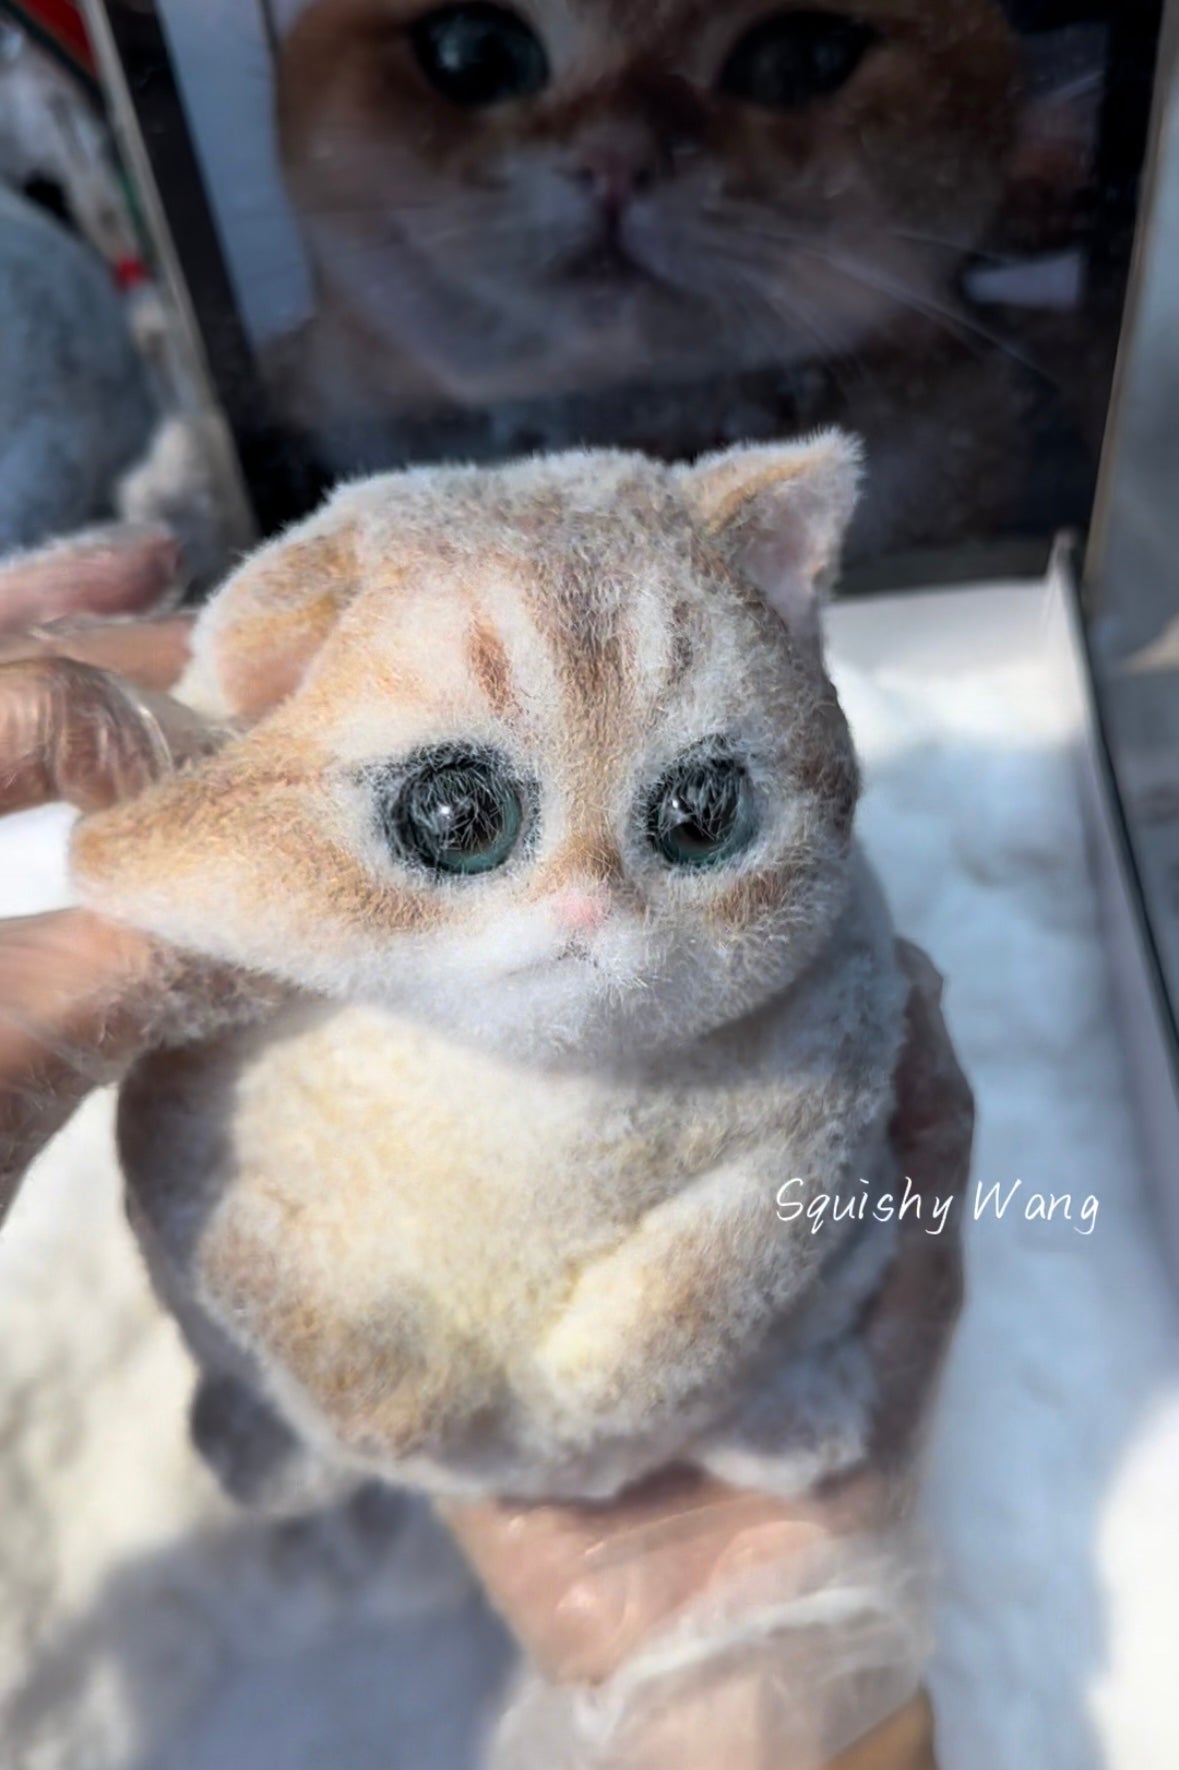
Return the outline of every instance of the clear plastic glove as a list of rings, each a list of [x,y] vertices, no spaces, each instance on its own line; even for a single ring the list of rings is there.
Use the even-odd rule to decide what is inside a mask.
[[[178,614],[135,619],[174,600],[179,550],[166,531],[99,530],[39,552],[0,559],[0,814],[62,799],[89,811],[136,792],[210,739],[188,711],[159,692],[177,679],[187,658],[190,621]],[[175,961],[145,938],[79,910],[0,922],[0,1221],[28,1164],[91,1089],[116,1078],[149,1041],[175,988]]]

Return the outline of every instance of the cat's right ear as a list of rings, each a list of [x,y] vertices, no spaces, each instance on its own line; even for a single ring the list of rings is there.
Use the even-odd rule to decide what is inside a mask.
[[[215,718],[254,721],[286,699],[298,687],[313,660],[358,589],[354,526],[323,513],[287,536],[281,536],[251,556],[223,586],[199,618],[194,635],[192,661],[182,687],[184,699]]]
[[[842,544],[854,510],[862,469],[862,447],[857,439],[834,428],[800,443],[739,446],[706,457],[681,471],[683,489],[706,535],[742,576],[751,581],[802,647],[819,648],[821,598],[837,570]]]

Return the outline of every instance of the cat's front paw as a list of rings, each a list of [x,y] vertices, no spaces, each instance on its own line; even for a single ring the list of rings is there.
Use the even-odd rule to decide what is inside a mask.
[[[624,1259],[589,1272],[536,1351],[533,1367],[560,1410],[599,1433],[645,1433],[667,1423],[713,1382],[718,1358],[718,1339],[695,1297],[692,1272],[650,1265],[637,1270]]]
[[[754,1390],[729,1418],[726,1427],[696,1449],[692,1459],[710,1474],[731,1485],[793,1498],[815,1487],[819,1482],[855,1469],[867,1455],[870,1420],[877,1387],[864,1346],[850,1339],[817,1355],[787,1362]]]

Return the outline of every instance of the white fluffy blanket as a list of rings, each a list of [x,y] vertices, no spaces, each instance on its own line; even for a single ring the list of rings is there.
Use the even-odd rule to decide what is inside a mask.
[[[947,1378],[929,1481],[928,1511],[943,1567],[934,1685],[944,1770],[1173,1770],[1179,1762],[1179,1713],[1171,1661],[1179,1631],[1179,1322],[1156,1248],[1123,1081],[1071,766],[1049,671],[1035,658],[947,685],[918,675],[840,675],[871,781],[862,824],[904,931],[926,945],[948,977],[947,1014],[980,1099],[977,1181],[1023,1186],[1001,1220],[992,1204],[967,1228],[970,1299]],[[508,1650],[452,1553],[418,1510],[401,1501],[355,1516],[275,1529],[239,1516],[221,1499],[187,1447],[184,1419],[190,1375],[173,1329],[152,1303],[122,1220],[109,1144],[109,1102],[94,1101],[32,1174],[0,1246],[0,1758],[4,1770],[464,1770],[476,1763],[481,1716],[504,1674]],[[0,828],[0,910],[46,904],[59,888],[62,818],[54,811]],[[1027,1218],[1032,1193],[1071,1195],[1073,1221]],[[1099,1201],[1091,1235],[1079,1215],[1087,1198]]]

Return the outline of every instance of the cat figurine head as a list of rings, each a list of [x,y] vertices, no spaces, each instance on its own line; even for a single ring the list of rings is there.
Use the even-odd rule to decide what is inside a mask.
[[[325,301],[368,341],[371,361],[400,352],[418,397],[472,405],[636,382],[674,381],[843,356],[908,314],[930,312],[987,226],[1000,200],[1014,122],[1015,36],[998,0],[863,0],[851,7],[691,0],[441,0],[274,0],[279,154]]]
[[[855,502],[859,446],[832,431],[806,443],[740,447],[680,467],[621,452],[571,452],[487,469],[431,466],[346,484],[317,513],[249,558],[201,614],[182,697],[231,726],[224,748],[130,802],[81,822],[72,861],[83,902],[192,950],[340,999],[373,1002],[492,1046],[538,1055],[646,1050],[737,1018],[789,985],[827,940],[849,891],[857,770],[849,731],[824,668],[817,609]]]

